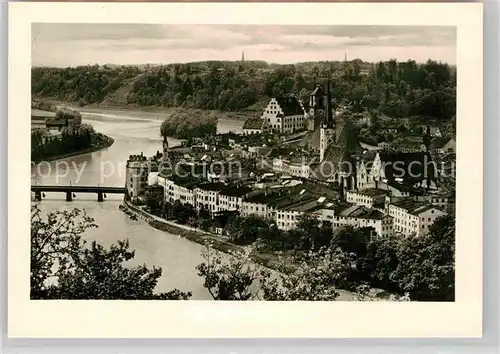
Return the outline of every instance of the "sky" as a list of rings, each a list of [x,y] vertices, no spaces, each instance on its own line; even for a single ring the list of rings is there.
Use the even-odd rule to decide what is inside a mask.
[[[260,60],[276,63],[292,63],[310,61],[343,60],[347,56],[348,60],[357,58],[369,62],[394,59],[402,61],[410,59],[423,62],[429,59],[446,62],[452,65],[456,65],[456,28],[441,26],[265,26],[243,25],[165,25],[143,24],[67,24],[37,23],[32,25],[32,66],[42,66],[63,67],[92,64],[158,64],[179,63],[209,60],[240,60],[244,50],[246,60]]]

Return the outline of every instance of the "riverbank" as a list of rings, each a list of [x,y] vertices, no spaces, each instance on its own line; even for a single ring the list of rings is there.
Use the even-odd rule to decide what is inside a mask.
[[[104,143],[84,149],[68,153],[55,155],[49,157],[45,157],[42,159],[33,160],[34,165],[43,161],[48,161],[46,162],[53,161],[68,158],[95,152],[108,148],[114,143],[114,139],[101,133],[104,138]]]
[[[132,204],[128,201],[124,200],[123,204],[120,205],[120,210],[130,216],[134,216],[145,221],[150,226],[158,230],[162,231],[182,237],[192,242],[204,245],[208,242],[211,243],[212,247],[218,251],[223,253],[230,254],[236,251],[242,251],[244,248],[229,242],[225,238],[218,235],[200,230],[186,225],[182,225],[150,214]],[[252,255],[252,261],[259,265],[278,272],[278,258],[273,254],[260,252]],[[337,289],[339,296],[336,301],[352,301],[357,299],[357,294],[345,290]]]
[[[129,113],[145,113],[163,115],[168,115],[175,111],[184,110],[187,112],[194,108],[154,106],[140,106],[136,104],[97,104],[97,103],[81,106],[80,106],[75,102],[65,102],[53,99],[36,97],[37,100],[41,100],[48,104],[56,106],[63,106],[80,111],[83,113],[98,113],[103,111],[114,112],[120,111]],[[250,106],[237,112],[226,112],[215,110],[206,110],[219,118],[238,121],[244,121],[249,118],[259,116],[263,108],[261,104],[254,107]]]

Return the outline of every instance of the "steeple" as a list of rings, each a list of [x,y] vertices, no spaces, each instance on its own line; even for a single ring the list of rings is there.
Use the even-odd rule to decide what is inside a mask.
[[[242,55],[241,60],[243,63],[245,61],[244,52],[245,51],[242,51]]]
[[[325,104],[325,112],[324,123],[329,127],[333,127],[333,115],[332,111],[331,102],[332,98],[330,88],[330,78],[328,78],[326,91]]]
[[[345,51],[345,54],[344,61],[347,62],[347,54]]]

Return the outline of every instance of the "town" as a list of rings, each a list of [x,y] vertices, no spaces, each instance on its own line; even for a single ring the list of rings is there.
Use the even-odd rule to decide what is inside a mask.
[[[183,218],[184,222],[197,225],[213,233],[229,236],[228,226],[234,217],[255,217],[265,219],[280,230],[287,231],[295,229],[299,221],[306,216],[314,217],[321,223],[329,222],[334,232],[344,227],[371,228],[374,236],[399,235],[403,237],[424,235],[438,218],[455,212],[455,159],[456,147],[454,119],[443,123],[427,117],[418,117],[394,119],[372,111],[353,112],[350,102],[332,103],[330,79],[326,78],[311,91],[308,101],[302,101],[293,94],[271,98],[261,115],[247,119],[243,127],[243,134],[230,133],[209,135],[183,142],[181,146],[170,147],[166,138],[156,156],[131,155],[127,161],[125,186],[127,201],[161,217],[173,216],[170,210],[184,208],[188,216]],[[384,141],[374,142],[369,137],[370,130],[387,137]]]

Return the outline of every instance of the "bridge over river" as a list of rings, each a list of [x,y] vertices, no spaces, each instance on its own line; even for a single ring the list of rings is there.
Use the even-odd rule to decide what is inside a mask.
[[[35,193],[35,199],[39,201],[42,199],[42,192],[61,192],[66,193],[66,201],[73,201],[73,195],[77,193],[93,193],[97,194],[97,201],[102,202],[106,196],[106,193],[111,194],[125,194],[126,190],[124,187],[117,187],[95,186],[83,186],[61,185],[31,185],[31,191]]]

